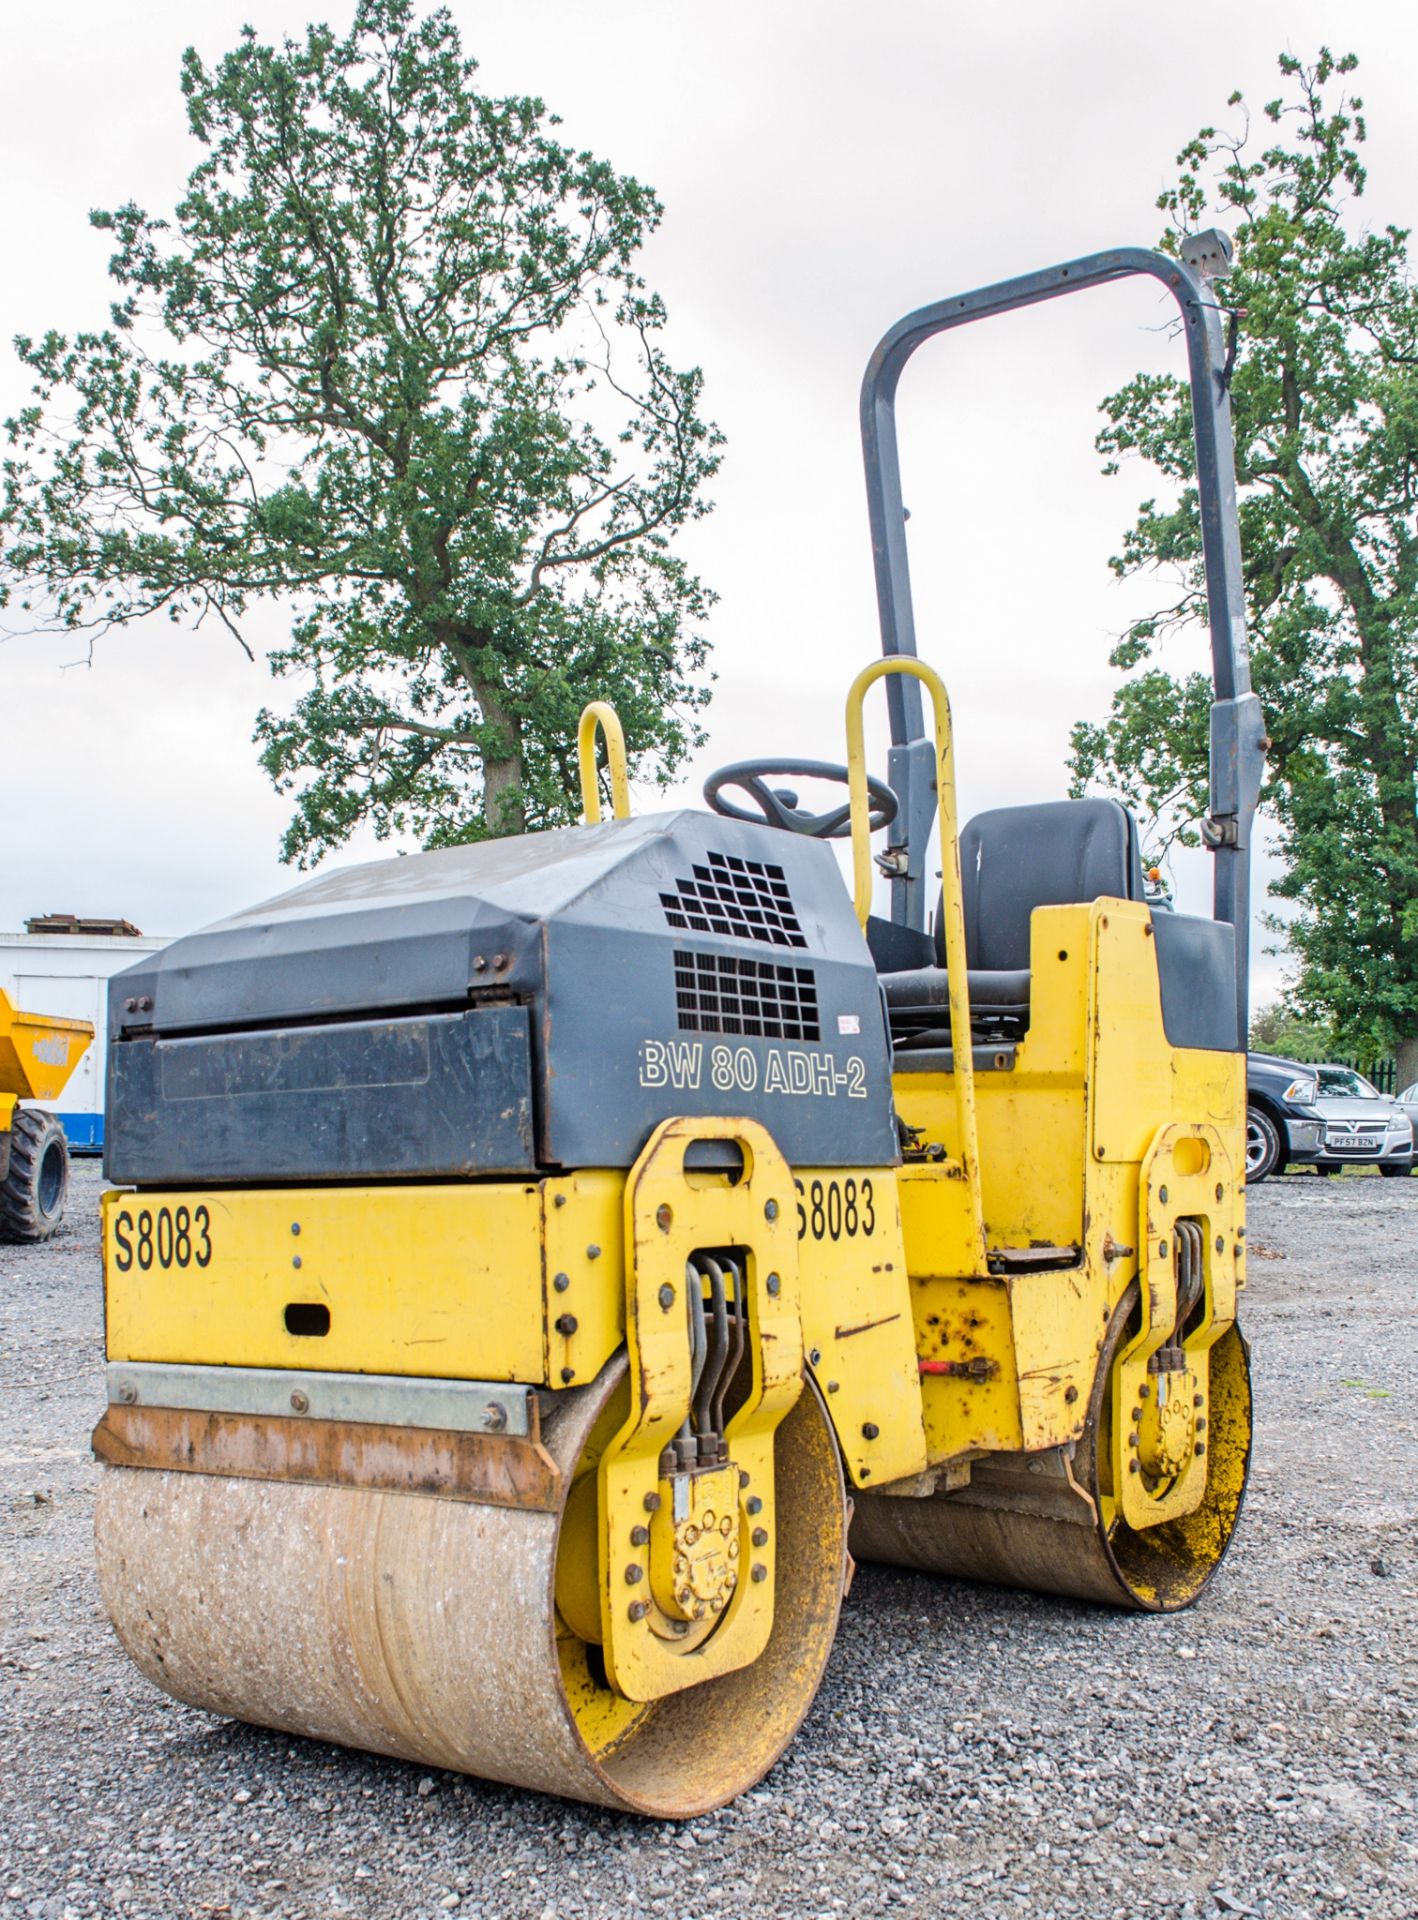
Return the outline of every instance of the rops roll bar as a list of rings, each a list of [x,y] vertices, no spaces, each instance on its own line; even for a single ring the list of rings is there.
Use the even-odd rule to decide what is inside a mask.
[[[905,365],[923,342],[955,327],[1133,276],[1151,276],[1177,301],[1187,345],[1215,695],[1211,710],[1209,814],[1201,829],[1214,857],[1214,915],[1235,927],[1239,1031],[1247,1033],[1251,829],[1263,770],[1264,728],[1259,701],[1251,690],[1246,638],[1229,389],[1221,316],[1208,281],[1229,271],[1230,243],[1213,230],[1187,242],[1181,261],[1143,248],[1103,252],[941,301],[904,317],[882,338],[868,365],[861,394],[861,425],[883,651],[888,656],[917,654],[895,417],[896,390]],[[925,729],[919,680],[893,674],[887,688],[892,743],[887,779],[902,803],[884,861],[891,874],[891,920],[923,930],[928,905],[925,860],[935,809],[935,745]]]

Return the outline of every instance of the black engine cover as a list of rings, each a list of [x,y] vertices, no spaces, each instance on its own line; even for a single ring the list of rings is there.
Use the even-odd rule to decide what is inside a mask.
[[[875,968],[828,845],[687,810],[382,861],[325,875],[145,958],[111,982],[106,1171],[116,1182],[185,1184],[442,1177],[631,1164],[654,1126],[668,1114],[745,1115],[762,1121],[798,1166],[882,1165],[897,1157],[888,1049]]]

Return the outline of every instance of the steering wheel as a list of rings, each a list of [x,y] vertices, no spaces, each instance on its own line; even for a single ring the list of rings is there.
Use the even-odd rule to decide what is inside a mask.
[[[847,785],[850,777],[847,766],[809,759],[746,760],[720,769],[707,778],[703,791],[707,805],[722,816],[824,839],[845,837],[850,831],[850,802],[823,813],[814,813],[799,807],[797,793],[789,788],[772,789],[765,783],[783,776],[810,777]],[[899,810],[898,797],[888,785],[869,775],[867,781],[870,807],[869,828],[873,832],[893,822]],[[722,791],[727,787],[739,787],[755,804],[751,810],[726,799]]]

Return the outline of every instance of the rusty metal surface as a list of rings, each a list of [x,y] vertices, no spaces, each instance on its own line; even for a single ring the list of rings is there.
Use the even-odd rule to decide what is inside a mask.
[[[234,1415],[185,1409],[111,1404],[94,1432],[95,1455],[109,1465],[417,1494],[553,1513],[561,1502],[561,1475],[546,1449],[530,1438],[289,1417]]]
[[[620,1744],[592,1753],[563,1687],[553,1597],[560,1514],[374,1489],[111,1467],[103,1475],[95,1518],[102,1598],[129,1655],[146,1677],[179,1699],[214,1713],[655,1817],[684,1817],[711,1810],[750,1787],[782,1753],[814,1697],[832,1643],[847,1565],[845,1492],[830,1426],[811,1387],[779,1427],[775,1473],[782,1495],[781,1567],[773,1636],[752,1666],[655,1703]],[[543,1443],[564,1488],[596,1422],[626,1378],[622,1355],[589,1387],[558,1396],[544,1423]]]
[[[1249,1461],[1251,1401],[1247,1350],[1237,1327],[1231,1327],[1213,1352],[1212,1461],[1204,1500],[1195,1513],[1145,1530],[1134,1529],[1118,1517],[1100,1474],[1100,1426],[1107,1383],[1137,1304],[1133,1287],[1114,1314],[1096,1376],[1083,1436],[1076,1446],[1033,1454],[999,1454],[973,1462],[968,1486],[922,1498],[892,1498],[883,1490],[857,1497],[850,1544],[856,1557],[1146,1611],[1173,1611],[1193,1602],[1225,1555],[1239,1515]]]

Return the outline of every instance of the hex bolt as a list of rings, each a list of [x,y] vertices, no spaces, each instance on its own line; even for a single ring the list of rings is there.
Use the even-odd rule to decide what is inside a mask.
[[[570,1283],[569,1275],[564,1272],[559,1272],[554,1276],[553,1284],[555,1291],[562,1292],[568,1290]]]
[[[1134,1422],[1140,1422],[1142,1415],[1142,1410],[1139,1406],[1132,1409],[1131,1417]]]
[[[1159,1200],[1162,1205],[1168,1204],[1168,1190],[1165,1186],[1159,1187]]]
[[[1138,1432],[1134,1431],[1128,1435],[1128,1444],[1130,1448],[1137,1448],[1140,1444]]]
[[[295,1412],[303,1414],[308,1411],[310,1402],[307,1395],[303,1391],[296,1389],[290,1395],[290,1405]]]
[[[839,1390],[839,1383],[834,1380],[829,1380],[827,1384],[827,1391],[831,1394],[836,1394]]]
[[[634,1622],[638,1622],[644,1619],[650,1610],[647,1602],[640,1600],[631,1602],[627,1610],[629,1619]]]
[[[593,1261],[597,1259],[601,1256],[602,1249],[599,1245],[592,1243],[587,1246],[586,1251],[586,1255],[587,1259]]]
[[[739,1469],[739,1484],[741,1488],[747,1487],[750,1483],[751,1477],[748,1471]]]
[[[759,1496],[753,1494],[746,1502],[746,1509],[750,1515],[756,1515],[762,1511],[763,1502]]]
[[[1078,1399],[1078,1389],[1076,1385],[1071,1384],[1065,1389],[1064,1398],[1066,1403],[1071,1405]]]
[[[663,1283],[658,1291],[658,1299],[662,1310],[669,1311],[673,1305],[676,1297],[675,1288],[669,1283]]]
[[[574,1314],[566,1313],[559,1316],[554,1323],[556,1332],[568,1338],[576,1332],[579,1324]]]
[[[766,1279],[766,1289],[769,1295],[775,1297],[781,1292],[781,1279],[777,1272],[771,1272]]]
[[[560,1374],[560,1378],[563,1384],[570,1384],[575,1376],[575,1369],[568,1366],[561,1369]]]
[[[1215,1249],[1218,1254],[1223,1253],[1225,1244],[1223,1235],[1217,1234],[1215,1241]]]
[[[777,1200],[770,1199],[765,1203],[764,1212],[765,1219],[772,1223],[777,1219],[779,1210]]]
[[[766,1546],[769,1537],[766,1529],[760,1526],[753,1529],[751,1539],[754,1547],[759,1548]]]
[[[487,1431],[501,1431],[507,1426],[507,1413],[504,1406],[497,1402],[491,1402],[484,1408],[483,1425]]]
[[[1194,1452],[1197,1457],[1205,1456],[1205,1444],[1202,1442],[1197,1442],[1194,1448]]]
[[[1215,1197],[1218,1202],[1222,1201],[1224,1197],[1224,1188],[1223,1184],[1218,1182],[1215,1189]]]
[[[1158,1248],[1159,1257],[1166,1257],[1168,1250],[1168,1244],[1165,1238],[1159,1241]]]
[[[627,1584],[634,1585],[639,1583],[643,1578],[643,1568],[637,1563],[632,1562],[626,1566],[624,1577]]]
[[[870,1421],[863,1423],[861,1431],[864,1438],[868,1440],[875,1440],[879,1435],[880,1430],[877,1423]]]
[[[752,1566],[751,1578],[754,1583],[760,1583],[768,1578],[768,1570],[765,1564],[756,1563]]]
[[[1144,1382],[1138,1387],[1138,1398],[1144,1401],[1149,1400],[1151,1392],[1150,1385]]]
[[[648,1544],[650,1538],[649,1529],[640,1523],[631,1529],[630,1538],[632,1545],[641,1546]]]
[[[301,1224],[297,1221],[291,1223],[291,1232],[293,1236],[298,1236],[301,1232]]]
[[[493,965],[495,970],[500,970],[506,967],[508,963],[508,956],[504,953],[499,953],[494,956]]]
[[[138,1401],[138,1390],[130,1383],[124,1383],[118,1387],[117,1396],[120,1402],[131,1405]]]
[[[1195,1425],[1195,1430],[1199,1433],[1205,1430],[1207,1423],[1205,1417],[1196,1418]]]
[[[1205,1404],[1203,1395],[1199,1393],[1194,1395],[1193,1404],[1195,1408],[1200,1408]]]
[[[661,1203],[656,1211],[656,1222],[661,1231],[668,1233],[673,1221],[673,1209],[666,1203]]]
[[[1140,1466],[1138,1460],[1132,1459],[1129,1463],[1129,1474],[1136,1474],[1140,1472]]]
[[[662,1498],[658,1491],[646,1492],[643,1501],[644,1510],[653,1513],[660,1509],[662,1502]]]
[[[473,971],[478,972],[486,971],[487,966],[487,961],[485,956],[479,954],[474,957],[473,962]]]

